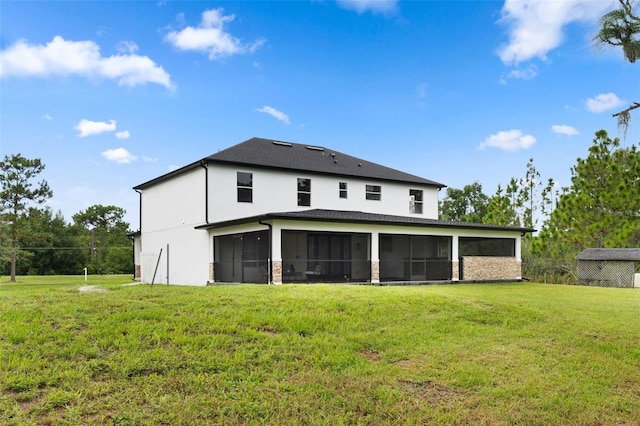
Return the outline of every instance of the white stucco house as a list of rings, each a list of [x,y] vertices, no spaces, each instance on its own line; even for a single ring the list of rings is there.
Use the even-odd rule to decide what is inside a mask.
[[[163,283],[197,285],[220,283],[268,283],[323,282],[402,283],[503,280],[521,280],[521,237],[533,229],[442,221],[438,219],[438,194],[443,184],[344,154],[330,148],[257,138],[253,138],[134,187],[140,197],[140,230],[134,234],[134,260],[137,277],[144,283]]]

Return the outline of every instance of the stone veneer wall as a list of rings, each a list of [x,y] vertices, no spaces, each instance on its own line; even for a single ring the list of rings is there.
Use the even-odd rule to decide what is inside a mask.
[[[134,277],[135,280],[140,280],[141,278],[141,265],[136,264],[135,266]]]
[[[272,261],[272,276],[273,284],[282,284],[282,261]]]
[[[521,262],[513,257],[499,257],[477,256],[463,256],[463,274],[462,279],[466,281],[477,281],[506,280],[521,279],[522,275],[521,268]]]
[[[215,263],[211,262],[209,264],[209,282],[214,282],[215,280],[215,275],[214,264]]]

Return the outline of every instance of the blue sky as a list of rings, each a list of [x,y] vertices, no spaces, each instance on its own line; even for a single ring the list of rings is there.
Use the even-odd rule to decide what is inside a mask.
[[[552,176],[560,185],[568,185],[576,158],[585,156],[597,129],[622,137],[611,114],[640,97],[640,66],[624,62],[620,51],[595,49],[592,43],[599,17],[617,4],[613,0],[401,1],[366,1],[344,0],[215,2],[211,1],[0,2],[0,156],[20,153],[29,158],[40,157],[47,167],[42,175],[55,193],[48,205],[68,218],[94,204],[112,204],[125,208],[132,229],[138,229],[138,196],[131,187],[254,136],[324,146],[459,188],[478,180],[489,195],[512,177],[523,177],[527,160],[532,157],[544,180]],[[640,127],[634,119],[624,144],[638,143]]]

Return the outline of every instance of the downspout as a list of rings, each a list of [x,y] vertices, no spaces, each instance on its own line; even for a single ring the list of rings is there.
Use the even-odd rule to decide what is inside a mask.
[[[142,242],[141,234],[143,233],[141,232],[142,226],[142,193],[139,189],[134,189],[139,195],[139,224],[140,238],[140,242]],[[134,268],[133,277],[134,282],[136,278],[135,252],[135,237],[131,237],[132,245],[132,263]],[[142,277],[140,277],[140,281],[142,281]]]
[[[269,239],[268,262],[268,284],[272,284],[273,280],[272,261],[272,246],[273,240],[272,235],[273,231],[272,224],[263,222],[264,221],[260,220],[258,222],[259,224],[267,226],[269,230]]]
[[[134,189],[139,195],[139,229],[141,232],[142,228],[142,193],[140,190],[136,189]]]
[[[204,161],[200,161],[199,165],[205,169],[205,223],[208,224],[209,222],[208,200],[208,164],[207,162],[203,160]]]

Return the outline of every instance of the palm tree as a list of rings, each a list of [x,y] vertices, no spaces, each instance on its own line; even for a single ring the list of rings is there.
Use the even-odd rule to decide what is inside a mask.
[[[618,46],[622,47],[624,58],[631,63],[635,63],[640,57],[640,17],[634,13],[635,4],[630,0],[619,0],[620,8],[611,11],[602,16],[600,20],[601,26],[600,30],[594,38],[595,45],[599,47]],[[630,118],[630,111],[640,107],[640,102],[633,102],[628,108],[612,115],[618,119],[618,126],[626,132]]]

